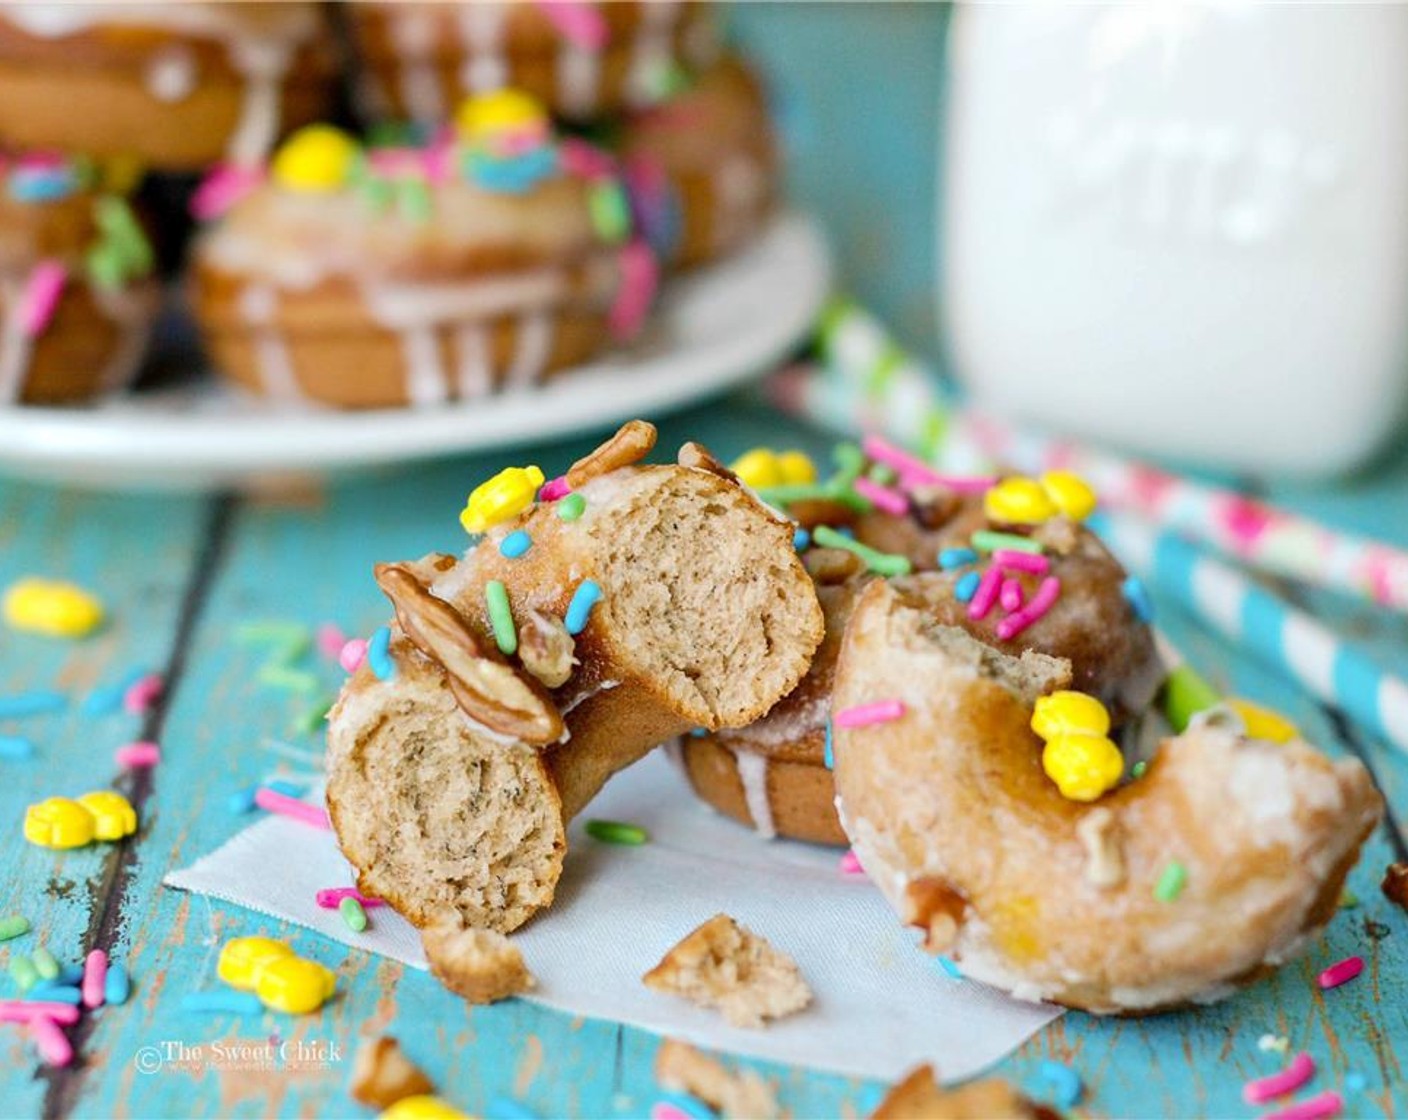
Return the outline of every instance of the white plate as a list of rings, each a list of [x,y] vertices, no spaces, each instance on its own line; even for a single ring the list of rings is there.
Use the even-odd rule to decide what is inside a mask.
[[[82,409],[21,407],[0,410],[0,468],[8,473],[108,487],[197,488],[250,480],[277,474],[339,471],[549,439],[595,429],[636,416],[658,416],[748,380],[782,360],[811,330],[828,290],[831,264],[816,227],[806,217],[785,214],[744,254],[674,282],[667,288],[656,321],[637,344],[543,385],[472,402],[415,410],[278,412],[207,377],[178,388],[139,391]]]

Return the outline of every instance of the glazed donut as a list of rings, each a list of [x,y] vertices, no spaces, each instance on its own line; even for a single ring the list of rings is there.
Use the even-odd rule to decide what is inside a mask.
[[[1097,697],[1111,709],[1117,726],[1150,704],[1165,675],[1148,625],[1140,620],[1121,591],[1127,574],[1089,529],[1059,517],[1037,526],[1019,527],[994,521],[984,513],[982,498],[930,487],[910,492],[907,511],[901,516],[872,509],[861,514],[848,505],[793,506],[809,524],[848,525],[858,541],[885,554],[903,556],[917,572],[935,568],[943,551],[969,547],[974,533],[997,528],[1041,543],[1049,572],[1061,580],[1063,592],[1047,613],[1011,640],[1003,641],[995,632],[1003,612],[994,609],[980,619],[970,618],[968,605],[954,596],[959,582],[993,565],[973,551],[973,561],[933,575],[933,584],[947,592],[934,603],[934,622],[963,627],[977,639],[1012,652],[1031,650],[1064,658],[1072,665],[1077,687]],[[873,577],[853,554],[814,546],[803,555],[825,613],[827,636],[805,680],[760,721],[746,728],[685,736],[672,749],[697,795],[720,811],[765,834],[844,846],[848,842],[836,813],[834,783],[824,755],[835,660],[855,597]],[[1035,593],[1039,576],[1014,573],[1025,598]]]
[[[1031,729],[1036,699],[1071,684],[1070,662],[1029,651],[1017,657],[937,620],[952,593],[942,576],[922,574],[868,585],[855,604],[837,666],[832,701],[837,712],[895,699],[903,706],[897,718],[834,730],[835,775],[842,823],[865,870],[904,921],[924,931],[928,951],[950,956],[968,976],[1030,1000],[1047,1000],[1097,1013],[1139,1013],[1219,999],[1291,957],[1308,944],[1335,913],[1344,879],[1383,808],[1365,768],[1356,760],[1329,761],[1303,741],[1274,745],[1204,721],[1163,742],[1140,777],[1089,803],[1067,799],[1043,772],[1041,743]]]
[[[461,97],[508,87],[523,89],[547,105],[555,117],[578,122],[613,117],[628,108],[657,102],[679,68],[697,68],[711,64],[718,50],[712,14],[707,4],[662,0],[626,0],[611,3],[561,5],[483,1],[458,3],[366,2],[346,6],[352,37],[362,60],[358,98],[363,114],[372,120],[407,119],[429,127],[443,123]]]
[[[196,170],[222,159],[245,165],[263,159],[284,129],[313,119],[323,111],[331,94],[334,60],[317,3],[28,3],[0,3],[0,143],[103,156],[131,157],[162,171]]]
[[[59,403],[87,399],[123,388],[138,372],[159,301],[151,250],[144,232],[124,198],[94,182],[92,170],[64,157],[49,155],[0,155],[0,403]]]
[[[395,672],[385,680],[365,665],[350,679],[330,716],[328,807],[339,841],[365,892],[385,899],[418,926],[449,906],[470,926],[511,931],[551,902],[564,857],[566,824],[614,773],[688,727],[741,726],[758,717],[799,682],[822,636],[820,609],[791,543],[791,528],[724,473],[698,447],[686,445],[679,466],[636,466],[654,441],[654,428],[636,421],[543,491],[547,498],[494,524],[461,561],[446,557],[378,568],[378,581],[397,609],[388,650]],[[472,495],[465,524],[478,528],[484,504],[505,501],[501,514],[532,500],[533,479],[507,473]],[[508,643],[485,598],[501,585],[516,628],[516,642]]]
[[[325,125],[299,132],[278,152],[269,179],[255,186],[197,238],[194,254],[194,310],[220,372],[247,389],[288,405],[310,400],[345,408],[433,405],[526,386],[585,360],[639,328],[655,291],[655,265],[643,242],[632,241],[624,192],[599,152],[573,163],[583,146],[551,141],[540,108],[512,94],[467,108],[470,124],[453,140],[419,147],[363,149]],[[516,138],[511,155],[489,154],[498,139]]]
[[[748,244],[760,232],[776,206],[780,184],[780,155],[762,90],[755,74],[737,56],[730,56],[703,72],[693,84],[660,104],[630,116],[622,129],[620,150],[639,223],[661,260],[670,267],[687,268],[714,261]]]

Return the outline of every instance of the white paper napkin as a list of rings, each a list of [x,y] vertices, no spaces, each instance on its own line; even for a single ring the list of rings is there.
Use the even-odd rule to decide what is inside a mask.
[[[768,841],[711,811],[694,797],[661,751],[614,779],[571,828],[566,869],[553,907],[513,936],[541,985],[530,999],[568,1013],[614,1020],[716,1049],[861,1077],[890,1080],[922,1061],[932,1062],[945,1081],[967,1078],[1000,1059],[1061,1012],[1057,1008],[1018,1002],[976,983],[952,979],[922,951],[867,880],[840,876],[838,850],[780,840]],[[426,963],[414,929],[388,908],[371,909],[369,930],[354,935],[335,912],[316,907],[315,891],[353,881],[331,834],[273,816],[240,833],[212,854],[165,878],[166,885],[213,896],[314,929],[341,942],[424,968]],[[683,934],[722,910],[795,957],[816,998],[808,1010],[758,1031],[731,1028],[716,1014],[644,988],[639,979]],[[652,840],[640,847],[608,846],[584,836],[582,824],[593,817],[627,821],[646,827]]]

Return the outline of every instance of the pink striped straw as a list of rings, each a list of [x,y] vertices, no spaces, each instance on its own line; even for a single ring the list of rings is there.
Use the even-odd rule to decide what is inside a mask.
[[[941,473],[878,436],[868,436],[863,439],[861,446],[865,455],[873,461],[891,467],[899,472],[903,484],[907,489],[917,485],[941,486],[959,492],[969,493],[985,491],[997,482],[996,476],[955,476]]]
[[[0,1002],[0,1022],[11,1022],[26,1023],[37,1017],[47,1018],[55,1022],[67,1025],[71,1025],[77,1022],[80,1016],[80,1009],[75,1005],[44,1001],[5,1000]]]
[[[41,335],[47,328],[59,303],[67,278],[67,271],[61,263],[53,260],[45,260],[36,265],[27,279],[18,311],[20,329],[26,337],[35,338]]]
[[[156,766],[160,761],[161,754],[159,746],[154,742],[138,741],[121,746],[114,751],[114,761],[119,767],[134,768],[150,768]]]
[[[161,695],[164,688],[164,678],[158,674],[148,674],[137,681],[127,689],[123,697],[123,706],[126,711],[135,714],[142,714],[149,710]]]
[[[1243,1086],[1242,1097],[1247,1104],[1263,1104],[1277,1097],[1294,1092],[1309,1081],[1316,1072],[1315,1062],[1309,1054],[1303,1052],[1296,1055],[1284,1070],[1276,1074],[1248,1082]]]
[[[1002,581],[999,593],[999,603],[1002,608],[1010,613],[1018,610],[1023,605],[1025,596],[1021,583],[1014,577],[1008,577]]]
[[[836,713],[833,719],[834,727],[852,729],[900,719],[906,711],[904,703],[898,699],[890,699],[851,707]]]
[[[997,600],[1003,578],[1002,570],[994,564],[989,566],[983,575],[968,607],[968,617],[973,620],[980,620],[986,617]]]
[[[853,490],[884,512],[896,516],[902,516],[907,513],[909,506],[905,496],[900,492],[881,485],[867,478],[859,477],[852,484]]]
[[[996,633],[1000,640],[1008,640],[1016,635],[1043,617],[1059,597],[1061,587],[1059,578],[1049,575],[1041,584],[1035,594],[1022,608],[1003,619],[997,624]]]
[[[254,800],[257,806],[271,812],[298,820],[312,827],[327,830],[331,829],[330,821],[325,810],[292,797],[286,796],[266,787],[262,787],[256,791]]]
[[[997,549],[992,554],[992,561],[1008,571],[1017,571],[1037,575],[1046,575],[1050,569],[1050,561],[1045,555],[1008,549]]]
[[[28,1029],[44,1061],[51,1066],[65,1067],[72,1063],[73,1049],[67,1037],[55,1020],[38,1014],[28,1020]]]
[[[1339,986],[1360,975],[1364,967],[1364,959],[1359,956],[1350,956],[1328,967],[1319,974],[1318,983],[1321,989],[1329,989]]]
[[[1343,1100],[1339,1093],[1328,1091],[1275,1112],[1264,1115],[1260,1120],[1320,1120],[1337,1115],[1343,1108]]]
[[[84,1007],[91,1009],[95,1009],[103,1005],[108,962],[107,953],[101,949],[94,949],[86,956],[81,984],[81,995]]]
[[[315,897],[318,907],[326,909],[337,909],[344,898],[350,897],[356,899],[364,908],[371,907],[378,907],[386,905],[383,900],[363,895],[355,888],[349,887],[337,887],[318,890]]]

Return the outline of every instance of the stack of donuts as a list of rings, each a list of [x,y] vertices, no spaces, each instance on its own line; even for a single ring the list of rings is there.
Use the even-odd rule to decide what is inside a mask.
[[[139,375],[158,313],[171,305],[193,315],[216,373],[274,405],[368,408],[439,405],[533,384],[633,338],[647,323],[662,276],[717,260],[748,244],[776,204],[779,155],[759,83],[743,61],[720,47],[711,6],[689,0],[319,4],[286,3],[0,3],[0,404],[82,402],[124,389]]]

